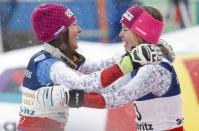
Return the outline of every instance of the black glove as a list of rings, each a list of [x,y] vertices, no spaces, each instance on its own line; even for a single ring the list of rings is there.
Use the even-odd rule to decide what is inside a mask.
[[[155,64],[160,63],[163,58],[163,56],[162,52],[158,46],[156,46],[149,44],[145,43],[140,45],[139,45],[134,48],[133,49],[130,53],[131,55],[132,61],[135,62],[139,63],[141,65],[149,64],[153,64],[153,63]]]
[[[69,97],[65,97],[70,99],[69,100],[70,101],[67,100],[65,101],[68,101],[68,106],[72,108],[78,108],[83,106],[83,102],[84,92],[83,90],[69,90]],[[68,93],[65,94],[68,95]]]
[[[133,48],[132,51],[127,52],[127,53],[116,62],[119,67],[123,73],[124,74],[126,74],[134,70],[143,65],[148,64],[153,64],[160,63],[163,58],[162,52],[161,51],[159,47],[154,45],[148,44],[142,44]]]

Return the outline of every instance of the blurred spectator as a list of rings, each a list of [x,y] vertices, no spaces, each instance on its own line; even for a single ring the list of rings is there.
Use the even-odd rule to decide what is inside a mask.
[[[0,1],[0,24],[2,32],[2,39],[4,44],[4,36],[8,35],[7,34],[7,30],[8,24],[13,15],[14,14],[17,3],[17,0],[7,0],[3,1]],[[8,50],[5,48],[5,45],[3,46],[4,50]]]
[[[168,12],[166,18],[167,21],[172,18],[173,18],[175,26],[175,29],[184,28],[191,26],[191,17],[189,9],[189,0],[170,0],[169,3]]]
[[[7,26],[9,22],[9,21],[12,17],[14,13],[15,7],[16,9],[17,1],[18,0],[9,0],[1,2],[0,7],[0,16],[1,22],[3,29],[7,28]]]
[[[113,5],[115,9],[115,12],[110,15],[114,15],[111,18],[111,23],[108,24],[110,24],[109,26],[110,38],[110,42],[119,42],[121,41],[119,37],[119,32],[121,31],[121,27],[120,20],[123,13],[130,7],[135,4],[142,4],[137,0],[112,0]]]

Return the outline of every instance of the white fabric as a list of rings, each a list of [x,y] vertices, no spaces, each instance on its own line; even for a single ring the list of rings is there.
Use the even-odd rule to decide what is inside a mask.
[[[142,118],[141,120],[136,119],[136,120],[138,131],[142,131],[145,129],[146,131],[146,127],[143,126],[146,125],[147,125],[148,129],[150,124],[154,131],[162,131],[166,129],[171,129],[179,127],[183,126],[182,125],[182,123],[178,123],[182,120],[183,122],[182,109],[182,102],[181,95],[175,95],[177,96],[166,97],[162,97],[154,99],[143,101],[134,101],[135,106],[136,104],[137,109],[135,109],[136,115],[137,117],[141,117],[139,116],[139,112]]]
[[[110,86],[113,90],[109,90],[109,92],[102,92],[106,102],[106,108],[114,108],[119,107],[125,104],[133,101],[137,108],[135,108],[137,116],[141,115],[142,119],[140,120],[136,119],[137,125],[137,130],[139,131],[150,130],[150,126],[155,131],[162,131],[166,129],[170,129],[182,126],[182,123],[177,122],[183,120],[182,111],[182,106],[181,95],[174,96],[170,97],[160,97],[167,92],[170,86],[172,77],[171,73],[160,65],[154,65],[150,64],[144,66],[140,68],[136,75],[133,79],[129,80],[129,77],[123,77]],[[150,99],[142,101],[135,101],[138,99],[150,93],[152,93],[158,97],[154,99]],[[126,82],[127,84],[121,85]]]
[[[100,82],[101,71],[95,72],[88,75],[85,75],[78,72],[68,67],[62,62],[56,62],[51,66],[50,75],[51,78],[54,83],[58,83],[66,87],[66,88],[73,89],[82,89],[88,92],[94,92],[98,90],[100,88],[102,88],[101,81]]]
[[[101,70],[116,63],[115,60],[120,58],[119,57],[115,57],[105,60],[98,61],[86,60],[84,64],[83,64],[79,67],[78,71],[74,70],[70,68],[64,63],[62,61],[54,63],[51,67],[50,72],[50,76],[53,82],[56,83],[63,85],[67,88],[72,89],[82,89],[88,92],[96,92],[100,88],[102,87],[100,79],[101,73],[100,69]],[[63,57],[67,59],[68,59],[59,49],[54,47],[49,44],[45,43],[43,49],[46,51],[59,58]],[[89,74],[87,75],[84,74]]]
[[[78,69],[78,71],[84,74],[89,74],[93,72],[98,71],[105,68],[113,65],[117,63],[116,62],[120,57],[118,56],[116,56],[108,59],[95,61],[95,60],[86,59],[85,63],[81,65]]]
[[[150,65],[146,65],[140,68],[136,76],[127,83],[127,84],[120,87],[118,87],[122,85],[120,83],[116,84],[110,85],[115,88],[121,88],[116,91],[118,92],[113,92],[110,94],[103,94],[103,95],[105,98],[107,104],[107,108],[112,107],[118,107],[129,102],[137,99],[140,98],[145,95],[152,92],[154,94],[160,96],[164,94],[168,89],[170,85],[171,81],[171,73],[167,70],[159,65],[154,65],[148,64]]]
[[[52,92],[52,100],[54,103],[54,105],[52,107],[49,103],[49,101],[45,101],[44,99],[45,95],[51,95],[46,93],[48,92],[43,92],[41,91],[45,88],[53,88],[51,87],[44,87],[40,89],[34,91],[24,87],[22,87],[22,102],[20,114],[24,116],[35,117],[46,117],[60,122],[67,123],[68,119],[68,112],[69,108],[65,101],[65,96],[61,97],[60,98],[60,94],[57,96],[57,91],[61,92],[63,88],[60,86],[55,86],[54,88],[54,92]],[[39,92],[39,96],[38,94]],[[42,101],[43,99],[44,101]],[[66,93],[66,90],[65,91]],[[62,93],[63,95],[63,92]]]

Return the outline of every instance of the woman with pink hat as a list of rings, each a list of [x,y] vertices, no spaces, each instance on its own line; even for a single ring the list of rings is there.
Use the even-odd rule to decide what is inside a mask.
[[[20,120],[18,126],[18,130],[31,131],[63,131],[67,123],[68,113],[68,104],[75,107],[82,106],[97,108],[105,108],[105,103],[104,99],[100,94],[92,93],[84,93],[84,97],[82,96],[83,90],[86,92],[100,92],[100,89],[109,85],[120,77],[131,72],[132,71],[145,64],[152,63],[158,63],[162,58],[162,53],[158,47],[145,44],[136,47],[132,52],[128,53],[121,57],[115,57],[108,60],[97,62],[92,62],[87,60],[75,50],[78,48],[77,42],[81,29],[77,23],[75,15],[65,6],[58,4],[47,3],[49,4],[43,4],[34,9],[32,16],[32,27],[38,41],[44,43],[43,50],[40,51],[32,56],[25,71],[22,90],[22,103],[20,109]],[[76,91],[68,91],[68,89],[76,89]],[[74,97],[74,99],[70,99],[70,97]]]

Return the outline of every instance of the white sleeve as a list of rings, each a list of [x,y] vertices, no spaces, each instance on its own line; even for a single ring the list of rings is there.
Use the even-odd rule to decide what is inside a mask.
[[[101,72],[100,71],[92,73],[93,74],[85,75],[80,73],[68,67],[62,62],[57,62],[53,64],[50,69],[50,75],[51,79],[54,83],[58,83],[65,86],[66,87],[70,89],[82,89],[88,92],[93,92],[97,90],[102,87],[100,80],[100,76]]]
[[[120,88],[124,85],[128,83],[131,79],[131,73],[129,73],[121,77],[117,80],[115,81],[110,85],[105,88],[100,88],[98,92],[98,93],[102,94],[103,93],[110,94],[117,91],[118,89],[119,91],[119,87]]]
[[[141,68],[140,68],[135,77],[131,79],[128,83],[120,88],[115,92],[109,93],[104,93],[102,94],[105,99],[107,108],[112,108],[119,107],[132,101],[140,98],[152,92],[154,94],[158,96],[160,96],[166,93],[169,88],[171,83],[172,77],[171,73],[167,70],[159,65],[146,65]]]
[[[113,57],[108,59],[102,60],[96,60],[86,59],[85,63],[81,65],[78,69],[78,71],[84,74],[89,74],[93,72],[98,71],[107,67],[114,65],[116,63],[116,59],[117,61],[120,57],[118,56]]]

